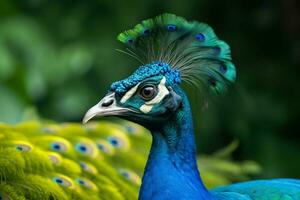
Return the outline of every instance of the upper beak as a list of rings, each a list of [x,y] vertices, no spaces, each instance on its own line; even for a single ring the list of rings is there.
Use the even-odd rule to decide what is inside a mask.
[[[86,123],[93,118],[97,116],[114,116],[123,114],[126,112],[130,111],[130,109],[120,107],[116,104],[115,93],[110,93],[104,97],[100,102],[88,110],[85,115],[83,119],[83,123]]]

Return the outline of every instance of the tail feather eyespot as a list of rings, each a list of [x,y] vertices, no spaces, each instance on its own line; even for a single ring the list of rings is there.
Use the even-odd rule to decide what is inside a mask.
[[[120,175],[124,177],[127,180],[137,185],[140,185],[141,183],[141,178],[134,172],[127,169],[124,169],[123,168],[119,169],[119,171]]]
[[[94,157],[98,154],[97,153],[95,145],[93,145],[87,142],[79,142],[75,144],[75,150],[80,153],[80,154],[89,156]]]
[[[109,155],[113,155],[114,154],[114,150],[112,146],[106,141],[101,139],[99,139],[96,143],[98,149],[102,152]]]
[[[76,181],[76,183],[80,185],[80,186],[88,189],[97,191],[98,189],[96,185],[91,181],[85,178],[77,178]]]
[[[97,170],[96,167],[89,163],[83,162],[81,161],[79,164],[82,170],[91,174],[97,174]]]
[[[50,146],[51,150],[58,152],[63,152],[61,153],[66,152],[69,150],[69,145],[61,141],[55,141],[51,143]]]
[[[52,178],[52,181],[57,184],[64,187],[69,188],[75,187],[74,186],[74,185],[71,179],[65,176],[59,175],[60,176],[56,176]]]
[[[16,149],[23,152],[27,152],[31,150],[33,148],[31,146],[22,144],[18,144],[20,145],[16,145]]]

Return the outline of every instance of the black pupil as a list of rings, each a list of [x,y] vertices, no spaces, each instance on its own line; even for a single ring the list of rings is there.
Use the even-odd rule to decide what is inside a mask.
[[[85,146],[80,146],[80,150],[85,151],[87,150]]]
[[[104,146],[101,144],[99,144],[97,145],[100,150],[104,150]]]
[[[111,142],[113,145],[117,145],[118,143],[119,142],[115,139],[112,139]]]
[[[142,93],[144,97],[152,97],[152,96],[154,92],[154,88],[150,86],[144,88]]]
[[[58,183],[62,183],[64,182],[60,179],[56,179],[56,182]]]
[[[17,149],[21,151],[24,149],[20,146],[17,146]],[[1,199],[0,198],[0,200],[1,200]]]

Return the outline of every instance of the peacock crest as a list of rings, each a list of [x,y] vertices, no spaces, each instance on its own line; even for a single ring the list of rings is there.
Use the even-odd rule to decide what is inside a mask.
[[[181,80],[194,85],[198,87],[202,85],[208,86],[211,91],[218,94],[224,91],[230,83],[234,81],[236,77],[235,67],[231,60],[230,47],[223,41],[218,38],[211,27],[204,23],[200,23],[195,21],[190,22],[181,17],[171,14],[163,14],[151,19],[145,20],[138,24],[132,29],[123,32],[118,35],[117,39],[126,45],[126,50],[119,50],[138,60],[142,65],[127,79],[113,83],[110,90],[122,93],[143,79],[160,74],[167,76],[167,81],[171,83],[180,83]]]

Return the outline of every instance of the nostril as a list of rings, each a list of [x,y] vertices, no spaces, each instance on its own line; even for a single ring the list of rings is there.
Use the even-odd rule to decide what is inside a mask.
[[[113,104],[114,100],[115,99],[108,99],[104,101],[101,105],[103,107],[107,107]]]

